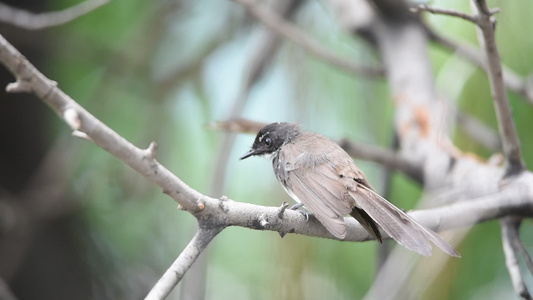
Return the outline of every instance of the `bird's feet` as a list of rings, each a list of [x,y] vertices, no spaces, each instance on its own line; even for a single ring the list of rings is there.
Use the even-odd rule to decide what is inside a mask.
[[[309,219],[309,213],[305,210],[300,208],[304,207],[303,206],[303,203],[298,203],[290,207],[291,210],[293,210],[297,211],[303,215],[306,219],[307,222]]]
[[[298,203],[294,204],[294,205],[290,207],[290,210],[296,210],[302,207],[303,207],[303,203]]]

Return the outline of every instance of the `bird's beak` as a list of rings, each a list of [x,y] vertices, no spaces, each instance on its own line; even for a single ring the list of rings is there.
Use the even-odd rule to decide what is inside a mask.
[[[248,151],[243,155],[238,159],[241,160],[242,160],[254,155],[258,153],[258,150],[254,149],[251,149]]]

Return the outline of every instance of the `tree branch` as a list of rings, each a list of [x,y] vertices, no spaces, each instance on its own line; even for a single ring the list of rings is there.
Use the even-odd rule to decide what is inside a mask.
[[[343,59],[332,53],[326,48],[305,34],[305,33],[282,18],[277,14],[263,7],[263,5],[258,4],[253,0],[232,0],[244,6],[255,18],[261,22],[271,30],[282,36],[283,36],[301,46],[307,52],[325,61],[330,64],[355,74],[371,77],[382,77],[384,73],[383,69],[361,65],[348,60]]]
[[[502,231],[502,238],[503,248],[506,259],[506,265],[510,275],[512,283],[516,293],[524,299],[531,299],[531,296],[526,286],[520,270],[518,255],[520,251],[517,246],[517,244],[521,244],[519,237],[518,231],[521,223],[520,218],[514,217],[505,217],[500,220]]]
[[[196,260],[198,257],[204,250],[212,239],[223,230],[222,226],[208,229],[202,228],[199,229],[193,238],[174,262],[163,275],[148,294],[145,299],[150,300],[161,299],[165,299],[180,281],[186,272]]]
[[[525,172],[516,177],[505,189],[498,193],[433,209],[410,211],[409,214],[421,224],[437,232],[462,227],[474,225],[479,223],[509,215],[518,215],[526,217],[533,217],[533,174]],[[205,209],[196,215],[200,223],[207,222],[207,226],[219,226],[220,222],[227,226],[236,226],[259,230],[275,231],[281,234],[294,233],[309,236],[336,239],[311,215],[308,221],[300,212],[285,209],[280,215],[280,207],[268,207],[242,202],[237,202],[227,198],[217,199],[205,197]],[[351,241],[358,242],[372,240],[372,236],[352,218],[346,218],[347,230],[347,235],[344,241]],[[387,233],[382,233],[384,238],[388,238]]]
[[[488,69],[488,75],[490,83],[492,95],[498,121],[498,126],[504,154],[506,159],[506,175],[510,175],[523,171],[525,167],[522,157],[520,144],[513,117],[503,80],[501,61],[494,34],[494,24],[491,18],[495,11],[489,9],[484,0],[472,0],[472,6],[477,8],[478,28],[478,38],[481,46],[484,51]]]
[[[458,17],[476,24],[478,23],[478,20],[476,16],[473,16],[469,14],[454,10],[450,9],[440,8],[434,7],[424,4],[419,4],[418,6],[411,8],[411,11],[415,13],[422,11],[425,11],[434,14],[446,15],[449,16]]]
[[[18,27],[28,30],[39,30],[62,25],[70,22],[84,15],[89,13],[110,2],[110,0],[87,0],[66,9],[60,11],[35,14],[27,11],[12,7],[4,3],[0,3],[0,22],[6,23]]]

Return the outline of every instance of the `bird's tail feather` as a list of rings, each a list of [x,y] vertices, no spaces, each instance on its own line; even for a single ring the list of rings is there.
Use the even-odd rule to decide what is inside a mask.
[[[350,194],[356,202],[356,205],[362,210],[388,234],[400,244],[409,249],[426,256],[430,256],[432,252],[431,249],[430,241],[446,253],[452,256],[460,257],[459,253],[441,237],[436,233],[431,230],[426,228],[419,224],[408,215],[393,205],[371,189],[362,185],[358,185],[358,192],[351,192]],[[373,230],[369,230],[361,221],[360,223],[373,235],[375,235]],[[358,221],[360,220],[354,216]]]

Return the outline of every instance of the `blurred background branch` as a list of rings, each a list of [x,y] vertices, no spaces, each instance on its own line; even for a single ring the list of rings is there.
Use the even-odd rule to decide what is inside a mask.
[[[254,0],[232,0],[242,5],[260,21],[270,29],[290,40],[296,43],[309,53],[343,70],[349,71],[354,74],[372,77],[382,77],[384,73],[383,69],[358,64],[349,60],[343,59],[330,52],[330,50],[324,47],[306,35],[306,33],[293,26],[275,13],[265,8],[260,4]]]
[[[520,269],[518,256],[519,252],[519,244],[521,244],[518,232],[521,223],[520,218],[514,217],[503,218],[500,222],[502,227],[502,239],[503,247],[506,258],[506,264],[514,289],[521,298],[526,299],[531,299],[531,296],[526,285]],[[528,253],[525,257],[529,257]]]
[[[61,26],[89,13],[102,6],[110,2],[112,0],[86,0],[72,7],[56,12],[49,12],[37,14],[13,7],[3,3],[0,3],[0,21],[7,24],[29,30],[42,30],[50,27]]]

